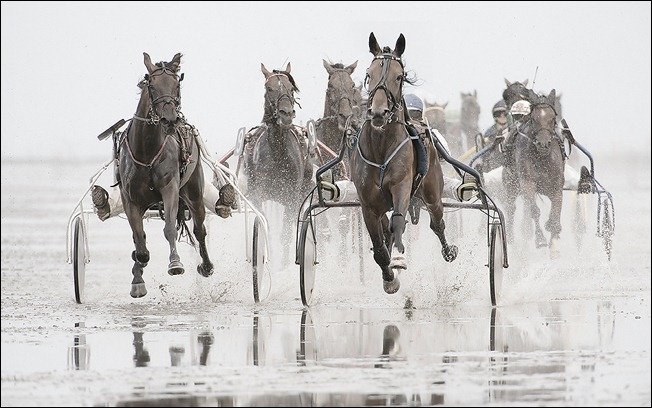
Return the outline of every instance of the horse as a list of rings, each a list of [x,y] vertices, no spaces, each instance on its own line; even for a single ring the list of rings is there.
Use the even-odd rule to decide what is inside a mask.
[[[129,127],[120,142],[118,160],[120,192],[126,216],[132,230],[135,249],[131,255],[134,262],[132,270],[133,277],[130,294],[134,298],[143,297],[147,292],[142,276],[143,270],[150,258],[143,226],[143,215],[148,208],[162,201],[165,221],[164,234],[170,248],[168,271],[169,275],[178,275],[185,272],[176,248],[177,230],[184,225],[183,211],[179,212],[180,200],[186,205],[190,212],[194,225],[193,231],[198,243],[202,262],[196,268],[202,276],[209,277],[213,272],[213,265],[209,258],[205,243],[206,231],[204,224],[205,210],[202,199],[204,182],[203,170],[199,162],[199,149],[194,137],[186,138],[181,129],[185,122],[180,111],[180,83],[184,75],[178,76],[181,54],[176,54],[170,62],[152,63],[149,55],[144,52],[144,62],[147,72],[140,85],[141,93],[137,108]]]
[[[454,156],[460,156],[470,148],[475,145],[475,138],[477,134],[481,132],[479,128],[479,124],[480,106],[477,99],[477,92],[475,89],[473,93],[468,93],[460,92],[461,100],[462,100],[459,121],[451,123],[448,129],[449,138],[447,140]]]
[[[447,133],[446,113],[445,110],[449,102],[442,103],[444,104],[439,104],[436,102],[431,103],[424,99],[425,109],[423,115],[427,120],[431,128],[438,130],[440,133],[446,137]]]
[[[264,111],[262,125],[252,128],[245,137],[244,170],[248,193],[257,206],[268,200],[274,201],[284,206],[283,234],[288,240],[291,234],[292,222],[296,217],[303,199],[311,189],[313,169],[311,152],[307,143],[305,129],[292,125],[296,114],[294,106],[297,102],[294,95],[299,90],[291,73],[291,66],[289,62],[284,70],[274,70],[270,72],[261,62],[261,70],[265,78]]]
[[[503,169],[503,180],[507,196],[506,211],[508,219],[508,235],[512,235],[516,199],[519,194],[523,195],[527,212],[532,216],[535,226],[535,243],[538,248],[549,245],[541,229],[539,221],[540,211],[536,202],[537,194],[547,195],[551,202],[551,209],[545,227],[551,234],[550,243],[551,250],[555,250],[555,241],[559,239],[561,228],[561,215],[564,178],[564,165],[565,157],[561,138],[557,133],[556,112],[554,108],[555,104],[555,90],[553,89],[548,96],[540,96],[534,99],[530,114],[519,127],[514,143],[514,150],[510,154]]]
[[[357,65],[357,61],[345,67],[342,63],[331,64],[323,59],[323,64],[329,76],[325,99],[323,117],[316,122],[316,137],[334,152],[339,152],[343,133],[350,127],[359,127],[361,94],[351,77]],[[347,157],[341,164],[333,169],[333,177],[335,181],[348,178],[349,170]]]
[[[381,49],[372,31],[369,37],[369,49],[374,57],[367,71],[365,81],[370,89],[365,120],[358,134],[355,153],[351,155],[352,180],[356,186],[364,221],[373,245],[374,258],[382,273],[384,291],[389,294],[395,293],[400,287],[398,277],[392,269],[407,269],[404,253],[405,249],[402,238],[406,225],[405,217],[413,190],[416,187],[415,195],[423,201],[430,214],[430,226],[441,241],[443,258],[450,263],[457,257],[457,247],[447,243],[444,231],[442,195],[443,189],[443,175],[436,150],[431,143],[426,143],[425,147],[430,168],[419,185],[413,185],[417,169],[416,154],[407,129],[407,110],[402,95],[403,82],[412,82],[406,75],[401,57],[405,49],[405,38],[402,33],[397,39],[394,50],[387,47]],[[391,209],[393,213],[390,221],[386,214]],[[390,251],[395,251],[392,257]]]

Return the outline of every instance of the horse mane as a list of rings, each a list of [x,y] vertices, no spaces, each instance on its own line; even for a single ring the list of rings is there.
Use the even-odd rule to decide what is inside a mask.
[[[299,92],[299,90],[292,75],[288,72],[274,69],[273,72],[273,73],[278,74],[283,74],[287,76],[295,91]]]

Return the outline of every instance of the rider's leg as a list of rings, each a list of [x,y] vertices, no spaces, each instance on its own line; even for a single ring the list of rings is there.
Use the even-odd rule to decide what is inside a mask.
[[[109,189],[109,192],[104,188],[98,185],[94,185],[91,191],[91,197],[100,221],[104,221],[109,218],[122,213],[124,210],[122,203],[119,187],[116,186]]]

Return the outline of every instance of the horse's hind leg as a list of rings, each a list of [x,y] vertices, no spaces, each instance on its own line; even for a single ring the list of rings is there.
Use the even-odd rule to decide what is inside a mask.
[[[163,200],[164,206],[165,220],[164,235],[170,246],[170,253],[168,270],[168,274],[173,275],[184,274],[184,268],[177,251],[176,245],[177,233],[176,224],[179,206],[179,198],[178,181],[173,180],[160,190]]]
[[[369,233],[373,245],[374,259],[381,269],[382,273],[384,291],[389,294],[395,293],[400,288],[400,282],[393,272],[389,267],[390,261],[390,255],[385,243],[383,228],[381,224],[381,217],[385,217],[384,213],[379,216],[375,214],[370,210],[362,206],[362,212],[366,227]]]
[[[207,277],[213,274],[214,267],[209,258],[206,245],[206,234],[207,236],[205,225],[205,210],[202,199],[198,199],[187,204],[191,212],[194,226],[193,231],[199,245],[199,250],[202,262],[197,268],[198,273],[205,277]]]
[[[448,245],[445,233],[445,223],[443,219],[443,205],[440,201],[435,203],[426,203],[426,207],[430,214],[430,227],[439,239],[442,246],[442,256],[447,262],[451,262],[456,259],[458,253],[458,249],[456,245]]]
[[[131,297],[135,298],[144,297],[147,293],[144,281],[142,277],[143,273],[143,269],[148,263],[150,256],[149,252],[146,247],[146,237],[143,226],[143,215],[144,211],[138,208],[135,204],[125,202],[125,213],[129,222],[133,235],[133,239],[136,249],[132,253],[132,258],[134,262],[132,269],[133,278],[130,293]]]
[[[536,202],[536,198],[535,187],[534,183],[530,182],[526,182],[523,188],[523,193],[525,205],[529,207],[529,212],[534,222],[535,228],[535,244],[537,248],[546,247],[548,243],[544,235],[540,225],[540,210]]]

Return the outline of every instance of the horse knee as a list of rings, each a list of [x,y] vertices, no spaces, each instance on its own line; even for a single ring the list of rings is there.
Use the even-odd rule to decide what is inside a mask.
[[[399,213],[394,213],[391,218],[390,228],[390,232],[394,233],[398,233],[400,236],[405,231],[406,223],[405,216]]]
[[[149,251],[140,252],[134,251],[132,253],[132,260],[133,260],[140,263],[145,265],[149,262],[150,256]]]

